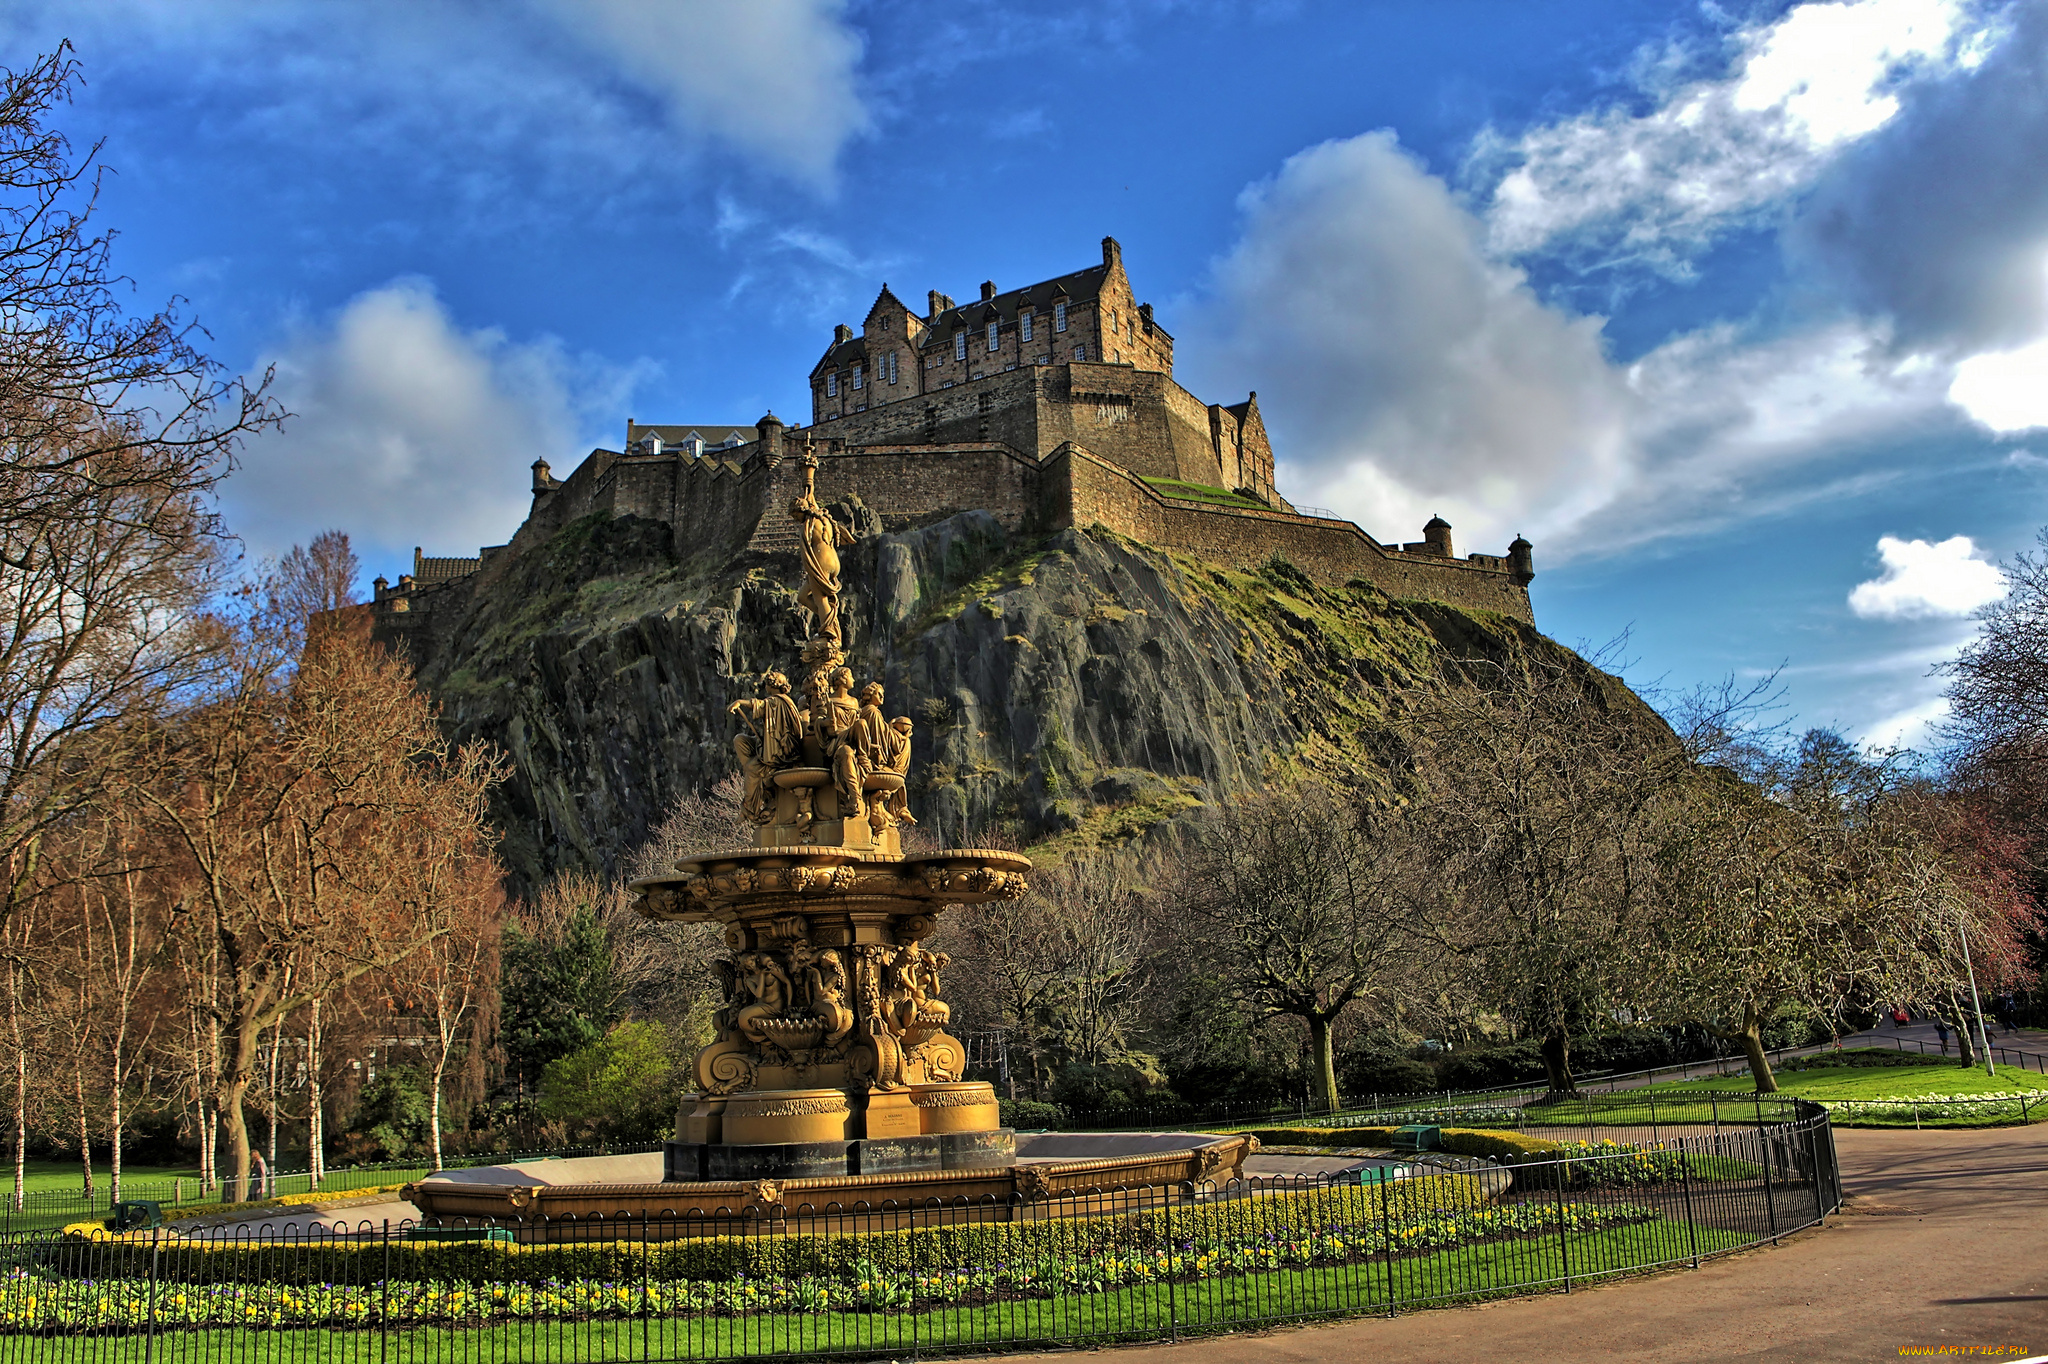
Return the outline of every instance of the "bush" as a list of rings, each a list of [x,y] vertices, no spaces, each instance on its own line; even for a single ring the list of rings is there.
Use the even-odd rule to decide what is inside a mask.
[[[608,1033],[548,1065],[543,1076],[540,1109],[544,1116],[566,1122],[580,1138],[614,1141],[660,1139],[671,1130],[679,1097],[676,1084],[676,1048],[663,1025],[648,1020],[622,1023]]]
[[[1397,1053],[1362,1048],[1345,1052],[1338,1059],[1338,1075],[1340,1088],[1346,1097],[1357,1098],[1373,1095],[1399,1095],[1434,1092],[1438,1086],[1437,1074],[1428,1065]]]
[[[1024,1099],[1004,1099],[999,1101],[1000,1121],[1003,1126],[1021,1129],[1060,1129],[1066,1125],[1069,1115],[1057,1104]]]
[[[351,1163],[373,1163],[403,1159],[431,1149],[431,1077],[415,1066],[386,1066],[360,1093],[352,1122],[336,1143],[335,1154],[340,1161]]]
[[[1451,1053],[1437,1068],[1439,1087],[1448,1090],[1484,1089],[1544,1080],[1546,1075],[1538,1045],[1533,1040]]]

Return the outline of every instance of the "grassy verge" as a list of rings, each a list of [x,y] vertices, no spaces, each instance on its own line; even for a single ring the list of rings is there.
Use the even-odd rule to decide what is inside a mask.
[[[1440,1253],[1033,1298],[956,1305],[906,1312],[829,1312],[565,1321],[498,1322],[489,1325],[406,1328],[385,1334],[376,1330],[221,1330],[160,1333],[153,1345],[154,1359],[174,1362],[227,1355],[250,1364],[402,1358],[412,1364],[543,1358],[565,1362],[635,1358],[734,1358],[806,1353],[905,1354],[952,1349],[1091,1343],[1230,1329],[1264,1323],[1346,1315],[1529,1292],[1560,1283],[1568,1271],[1574,1282],[1613,1277],[1742,1246],[1740,1235],[1661,1220],[1577,1235],[1491,1242]],[[36,1341],[37,1360],[99,1363],[143,1354],[140,1336],[47,1338]]]

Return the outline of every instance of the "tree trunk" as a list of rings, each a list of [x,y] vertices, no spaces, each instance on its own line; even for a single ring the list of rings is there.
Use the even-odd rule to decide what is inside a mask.
[[[89,1125],[82,1070],[74,1067],[74,1095],[78,1135],[78,1147],[83,1173],[83,1187],[88,1209],[92,1206],[95,1190],[94,1171],[89,1142]]]
[[[20,970],[18,964],[10,964],[9,1014],[15,1061],[15,1130],[13,1208],[18,1211],[24,1207],[25,1195],[26,1122],[26,1057],[21,1027],[19,994]]]
[[[442,1169],[442,1084],[448,1050],[444,1047],[434,1069],[431,1100],[431,1135],[433,1171]]]
[[[1950,1004],[1950,1014],[1956,1021],[1955,1029],[1958,1042],[1958,1063],[1962,1069],[1973,1069],[1977,1063],[1974,1046],[1973,1025],[1970,1019],[1970,1013],[1962,1007],[1959,999],[1951,995]]]
[[[1334,1113],[1340,1109],[1341,1101],[1337,1083],[1334,1062],[1333,1042],[1329,1018],[1318,1015],[1308,1018],[1316,1067],[1316,1079],[1321,1101],[1327,1112]]]
[[[124,1120],[122,1096],[123,1086],[118,1059],[116,1065],[116,1077],[110,1097],[110,1129],[112,1142],[110,1156],[110,1200],[117,1203],[121,1198],[122,1151]]]
[[[1754,1006],[1745,1003],[1742,1028],[1739,1038],[1754,1077],[1756,1093],[1776,1093],[1779,1088],[1760,1037],[1761,1018]]]
[[[1540,1052],[1545,1069],[1548,1088],[1552,1096],[1574,1096],[1577,1091],[1570,1067],[1569,1048],[1569,1034],[1561,1027],[1552,1027],[1546,1031],[1540,1044]]]
[[[317,997],[310,1002],[306,1041],[306,1058],[308,1093],[308,1166],[311,1189],[317,1189],[324,1174],[323,1092],[320,1077],[320,1019],[321,1001]]]

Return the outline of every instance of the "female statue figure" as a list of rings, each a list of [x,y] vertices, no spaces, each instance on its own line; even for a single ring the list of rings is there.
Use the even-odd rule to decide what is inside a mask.
[[[742,699],[729,705],[728,713],[741,716],[756,732],[737,735],[733,743],[745,781],[742,815],[756,825],[770,822],[773,815],[772,775],[777,770],[795,765],[801,760],[804,718],[790,694],[788,678],[778,671],[768,672],[763,681],[764,696],[757,700]]]

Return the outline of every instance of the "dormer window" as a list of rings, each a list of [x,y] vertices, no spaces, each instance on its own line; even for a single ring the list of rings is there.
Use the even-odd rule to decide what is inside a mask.
[[[646,452],[651,455],[659,455],[663,449],[663,440],[658,434],[650,433],[645,439]]]
[[[957,330],[954,335],[954,360],[963,362],[966,358],[966,342],[964,330]]]
[[[1063,300],[1054,305],[1054,323],[1056,332],[1062,333],[1068,330],[1067,305]]]
[[[996,352],[999,346],[999,325],[998,321],[990,320],[986,326],[986,350],[990,353]]]
[[[1026,310],[1020,313],[1019,324],[1019,334],[1020,344],[1029,343],[1033,340],[1033,312]]]
[[[861,390],[864,386],[863,366],[856,364],[852,368],[852,388],[857,391]]]
[[[838,397],[838,378],[835,371],[827,374],[825,392],[828,397]]]

